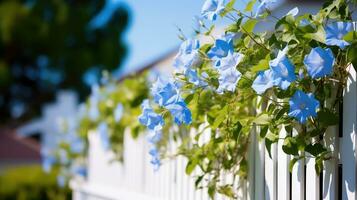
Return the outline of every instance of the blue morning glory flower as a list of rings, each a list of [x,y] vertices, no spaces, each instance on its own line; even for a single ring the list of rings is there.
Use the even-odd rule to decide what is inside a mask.
[[[123,115],[123,111],[124,109],[122,104],[120,103],[118,103],[114,111],[114,118],[115,122],[119,122]]]
[[[199,77],[197,71],[192,69],[187,69],[185,73],[185,75],[188,81],[189,82],[195,85],[196,86],[203,86],[207,85],[207,83]]]
[[[103,122],[102,122],[98,125],[97,129],[101,143],[102,146],[104,150],[108,150],[110,146],[110,144],[108,132],[108,127],[107,123]]]
[[[321,47],[317,47],[312,49],[310,53],[305,57],[304,62],[305,66],[307,67],[307,71],[309,75],[313,78],[318,78],[323,77],[327,75],[331,75],[333,71],[333,66],[335,58],[331,50],[332,49],[326,48],[328,49],[322,49]]]
[[[58,175],[57,178],[57,183],[59,187],[63,188],[65,185],[66,184],[66,180],[65,176],[61,175]]]
[[[206,0],[202,8],[201,15],[207,19],[208,19],[212,21],[216,20],[217,16],[223,12],[225,8],[225,0]]]
[[[56,162],[56,158],[54,156],[46,154],[42,154],[42,167],[45,172],[49,173],[51,171],[52,167]]]
[[[177,103],[171,104],[167,106],[166,107],[174,118],[175,123],[179,124],[177,125],[186,124],[190,124],[192,121],[192,117],[191,112],[184,101],[178,101]]]
[[[219,60],[219,66],[216,67],[220,70],[225,70],[230,68],[234,68],[242,61],[244,56],[243,54],[234,52],[235,53],[228,53],[228,55],[227,56],[220,59]]]
[[[297,119],[302,124],[306,122],[309,117],[316,117],[317,115],[317,110],[320,106],[319,101],[317,101],[312,93],[306,94],[302,91],[298,90],[289,101],[290,106],[290,110],[288,114],[288,115]]]
[[[150,149],[149,153],[152,157],[151,161],[150,161],[154,168],[154,171],[157,171],[160,167],[161,166],[160,155],[156,147],[152,147],[154,148]]]
[[[268,89],[273,87],[273,71],[271,69],[267,70],[258,72],[258,74],[252,85],[252,88],[258,93],[256,94],[261,94],[265,92]]]
[[[274,76],[273,77],[273,83],[274,85],[279,87],[284,90],[286,90],[292,82],[296,80],[296,76],[294,72],[295,71],[295,67],[294,66],[291,62],[286,56],[287,48],[283,49],[285,50],[279,51],[279,52],[277,57],[269,62],[270,68],[272,71]]]
[[[344,40],[343,41],[343,37],[348,33],[353,30],[353,24],[350,22],[333,22],[335,23],[328,24],[326,28],[325,27],[326,37],[326,44],[329,45],[334,46],[338,46],[342,49],[351,44]]]
[[[158,78],[158,80],[154,83],[152,89],[151,87],[151,92],[153,96],[155,102],[161,106],[166,106],[173,103],[177,102],[180,98],[179,91],[178,87],[173,83],[168,81],[163,81],[162,79]]]
[[[150,131],[148,136],[147,139],[149,143],[154,144],[155,144],[161,140],[162,136],[162,132],[160,131]]]
[[[85,147],[84,141],[79,137],[76,135],[72,137],[69,142],[70,144],[70,148],[71,152],[75,153],[79,153],[83,152],[83,151]]]
[[[75,175],[77,175],[83,177],[87,177],[88,172],[86,167],[82,165],[78,165],[78,164],[76,165],[72,165],[71,169],[71,173]]]
[[[217,90],[218,93],[222,94],[224,90],[225,91],[229,91],[234,92],[236,88],[236,86],[241,77],[241,73],[234,67],[229,68],[224,70],[219,70],[220,75],[219,78],[219,87]]]
[[[139,117],[139,122],[145,126],[146,126],[151,130],[157,131],[161,130],[164,124],[164,120],[162,116],[158,114],[156,114],[150,106],[148,100],[144,100],[141,106],[143,111],[141,115]]]
[[[199,52],[200,44],[198,40],[194,40],[188,39],[190,40],[187,40],[181,44],[179,51],[174,60],[174,67],[176,67],[176,68],[184,71],[189,68],[193,67],[199,64],[200,62]]]
[[[259,16],[267,10],[270,10],[271,9],[271,5],[277,1],[275,0],[262,0],[259,5],[256,12],[255,17],[258,17]]]
[[[209,58],[214,59],[219,59],[225,57],[230,53],[233,53],[234,50],[233,45],[233,40],[221,39],[217,39],[215,42],[214,46],[211,48],[207,54]],[[219,66],[219,63],[217,63],[216,66]]]

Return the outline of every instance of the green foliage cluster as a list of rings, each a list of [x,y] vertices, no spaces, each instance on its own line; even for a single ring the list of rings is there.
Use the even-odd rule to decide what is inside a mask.
[[[139,123],[137,119],[141,112],[140,106],[142,101],[148,97],[148,88],[147,73],[143,73],[127,77],[119,82],[113,80],[108,77],[108,82],[100,88],[100,99],[98,105],[91,105],[89,98],[86,103],[87,111],[89,111],[91,106],[97,106],[100,114],[98,118],[94,120],[90,119],[87,114],[81,119],[80,124],[77,130],[80,136],[84,138],[92,131],[96,131],[100,123],[105,122],[108,126],[108,133],[111,150],[113,150],[117,159],[122,161],[123,144],[125,132],[129,129],[128,133],[130,133],[133,138],[137,138],[145,129]],[[123,114],[120,120],[117,123],[114,118],[114,113],[115,107],[119,104],[123,105]],[[109,76],[108,74],[104,76]]]
[[[5,200],[64,200],[71,199],[71,192],[69,188],[59,188],[57,184],[56,173],[55,171],[51,172],[50,174],[44,173],[40,166],[34,165],[35,166],[14,167],[16,168],[9,169],[0,175],[0,199]]]

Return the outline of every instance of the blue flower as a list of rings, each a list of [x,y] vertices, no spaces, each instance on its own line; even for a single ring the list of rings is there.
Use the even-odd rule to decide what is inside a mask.
[[[143,111],[141,115],[139,117],[139,122],[144,125],[148,127],[151,130],[157,131],[161,130],[164,124],[164,120],[162,116],[158,114],[156,114],[150,106],[148,100],[144,100],[141,106]]]
[[[273,87],[273,71],[271,69],[267,70],[258,72],[258,74],[252,85],[252,87],[258,94],[262,94],[263,93],[268,89],[272,87]]]
[[[224,91],[229,91],[234,92],[236,88],[236,86],[241,77],[241,73],[234,67],[229,68],[224,70],[219,70],[220,75],[219,78],[219,87],[217,90],[217,92],[221,94]]]
[[[114,118],[115,122],[119,122],[123,115],[123,109],[124,109],[122,104],[120,103],[118,103],[114,111]]]
[[[335,22],[330,24],[325,28],[326,36],[326,44],[329,45],[334,46],[338,46],[342,49],[351,44],[344,40],[343,41],[343,37],[348,33],[353,30],[353,24],[350,22]]]
[[[262,0],[259,5],[256,12],[255,17],[258,17],[259,16],[267,10],[271,9],[271,5],[277,1],[275,0]]]
[[[175,103],[167,106],[166,105],[166,109],[168,109],[174,118],[175,123],[179,124],[177,125],[186,124],[190,124],[192,121],[192,117],[191,112],[187,107],[186,103],[183,101],[179,101]]]
[[[319,107],[320,106],[319,101],[317,101],[312,93],[306,94],[302,91],[298,90],[289,101],[290,106],[290,110],[288,114],[288,115],[297,119],[302,124],[306,122],[309,117],[315,117],[317,116],[317,112],[316,112]]]
[[[49,173],[51,171],[52,167],[56,162],[56,158],[54,156],[45,154],[42,154],[42,167],[45,172]]]
[[[211,20],[212,21],[216,20],[217,16],[223,12],[225,8],[225,0],[206,0],[202,8],[201,15],[207,19]]]
[[[189,82],[195,85],[196,86],[206,86],[207,84],[206,82],[199,77],[197,71],[193,69],[187,69],[185,73],[185,75],[188,81]]]
[[[307,67],[307,71],[309,75],[313,78],[318,78],[323,77],[327,75],[331,75],[333,71],[333,66],[335,58],[331,50],[332,49],[326,48],[328,49],[322,49],[321,47],[317,47],[312,49],[310,53],[305,57],[304,62],[305,66]]]
[[[79,153],[83,152],[83,151],[85,147],[84,141],[79,137],[76,135],[74,136],[72,136],[69,142],[70,144],[70,148],[71,152],[75,153]]]
[[[108,131],[108,126],[105,122],[101,122],[97,128],[97,129],[101,143],[104,150],[108,150],[110,148],[110,144],[108,132],[109,130]]]
[[[228,55],[227,56],[220,59],[219,60],[219,66],[216,67],[220,70],[225,70],[230,68],[234,68],[242,61],[244,56],[243,54],[234,52],[235,53],[228,53]]]
[[[274,59],[269,62],[270,68],[272,70],[273,74],[273,83],[274,85],[279,87],[284,90],[286,90],[292,82],[296,80],[296,76],[294,72],[295,71],[295,67],[294,66],[291,62],[286,56],[287,48],[283,49],[285,50],[279,51],[277,58]]]
[[[152,89],[151,87],[151,92],[154,98],[154,101],[161,106],[166,106],[173,103],[177,102],[180,98],[179,91],[178,87],[173,83],[168,81],[164,81],[161,79],[159,77],[155,84],[154,82]]]
[[[175,56],[174,63],[174,67],[176,67],[176,68],[184,71],[189,68],[193,67],[199,64],[200,62],[199,51],[200,45],[199,41],[195,39],[196,40],[187,40],[181,44],[178,54]]]
[[[57,183],[59,187],[63,188],[65,186],[66,182],[66,177],[62,175],[58,175],[57,178]]]
[[[153,131],[149,132],[148,138],[148,142],[152,144],[155,144],[161,140],[162,136],[162,132],[160,131]]]
[[[234,48],[233,47],[233,40],[231,39],[224,38],[222,39],[218,39],[216,40],[214,45],[209,51],[207,54],[209,58],[214,59],[220,59],[227,56],[229,53],[233,53]],[[216,63],[217,68],[220,64],[221,63]]]
[[[156,147],[152,147],[154,148],[150,149],[149,153],[152,157],[151,161],[150,162],[153,166],[154,167],[154,171],[157,171],[160,167],[161,166],[160,155]]]
[[[87,177],[88,172],[86,167],[82,165],[72,165],[71,169],[71,173],[74,175],[78,175],[82,177]]]

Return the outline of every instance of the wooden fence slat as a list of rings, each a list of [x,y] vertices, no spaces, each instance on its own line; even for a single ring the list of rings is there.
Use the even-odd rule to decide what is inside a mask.
[[[328,160],[324,162],[323,179],[323,187],[322,185],[323,192],[322,196],[324,200],[337,200],[337,174],[338,154],[336,149],[338,142],[338,135],[336,127],[331,127],[326,130],[325,137],[324,136],[325,145],[329,147],[334,153],[332,155],[332,159]]]
[[[254,190],[255,188],[255,195],[254,193],[255,199],[265,199],[264,187],[265,189],[264,181],[265,163],[264,165],[265,157],[265,146],[264,141],[259,141],[258,139],[258,135],[256,135],[256,145],[255,147],[257,151],[255,151],[255,185]]]
[[[271,159],[268,152],[265,153],[265,199],[268,200],[275,200],[277,197],[276,191],[277,187],[276,177],[277,175],[276,166],[277,168],[276,161],[277,163],[276,152],[276,144],[273,144],[271,147],[271,154],[272,158]]]
[[[308,158],[306,161],[306,200],[318,200],[320,199],[319,195],[319,177],[316,173],[315,166],[315,159],[313,158]],[[307,153],[306,154],[307,157],[309,157],[313,156]]]
[[[292,171],[291,186],[291,199],[294,200],[304,200],[305,190],[304,186],[305,182],[305,161],[304,159],[300,159],[294,166]],[[293,136],[297,135],[298,133],[294,128],[293,132]]]
[[[342,165],[342,199],[357,199],[356,193],[356,145],[357,107],[357,95],[356,76],[356,72],[351,64],[349,70],[350,74],[348,78],[346,91],[344,91],[343,108],[343,127],[342,138],[340,138],[340,162]]]
[[[282,148],[284,140],[279,140],[278,143],[277,151],[278,163],[278,167],[277,194],[277,199],[280,200],[286,200],[290,198],[290,180],[289,167],[290,156],[283,152]],[[285,128],[282,128],[279,135],[280,138],[284,138],[288,135],[284,129]]]
[[[246,188],[247,186],[247,200],[254,200],[255,198],[254,194],[255,178],[255,152],[257,140],[256,139],[256,133],[255,131],[251,131],[250,136],[250,141],[248,153],[248,158],[251,158],[249,159],[248,160],[248,170],[249,168],[248,174]]]

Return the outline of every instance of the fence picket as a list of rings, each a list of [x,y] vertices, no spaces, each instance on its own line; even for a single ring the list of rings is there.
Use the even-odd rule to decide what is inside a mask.
[[[347,87],[344,93],[343,106],[343,120],[341,120],[343,123],[342,134],[343,138],[340,138],[340,162],[342,165],[342,183],[341,190],[342,199],[357,199],[356,193],[356,141],[357,103],[356,105],[357,99],[356,72],[351,64],[349,71],[350,73],[347,83]]]
[[[277,199],[279,200],[283,200],[290,199],[290,180],[289,167],[290,156],[283,152],[282,147],[284,141],[283,140],[279,140],[277,145],[278,145],[277,149],[278,165],[278,171],[277,190]],[[285,128],[282,128],[279,134],[280,138],[284,138],[288,135],[284,129]]]
[[[320,198],[319,187],[319,177],[316,173],[315,166],[315,162],[314,158],[308,158],[306,161],[306,200],[319,200]],[[311,155],[307,153],[306,152],[307,157],[311,157]]]
[[[305,185],[305,161],[304,159],[300,159],[294,166],[292,171],[291,186],[291,199],[294,200],[304,200],[305,190],[304,183]],[[298,133],[294,128],[293,133],[294,136],[298,134]]]
[[[326,132],[324,137],[325,145],[327,146],[334,152],[331,159],[324,162],[323,179],[323,187],[322,185],[323,192],[322,196],[324,200],[337,200],[337,168],[338,160],[337,162],[338,155],[336,151],[338,151],[336,149],[338,141],[338,136],[337,132],[336,127],[330,127]]]
[[[272,155],[271,159],[267,151],[265,154],[265,199],[268,200],[275,200],[277,197],[276,191],[277,187],[276,178],[277,174],[276,167],[277,167],[276,162],[277,162],[276,155],[276,144],[273,144],[271,147],[271,157]]]
[[[255,151],[255,195],[254,193],[255,199],[265,199],[265,195],[264,190],[265,187],[264,182],[264,176],[265,168],[264,170],[265,164],[264,166],[265,156],[265,146],[264,141],[260,141],[257,139],[258,135],[256,138],[256,147],[257,151]]]

